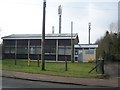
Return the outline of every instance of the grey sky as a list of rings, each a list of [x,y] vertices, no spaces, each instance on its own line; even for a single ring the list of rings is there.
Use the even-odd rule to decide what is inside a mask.
[[[117,23],[118,17],[118,1],[120,0],[99,0],[101,1],[95,0],[45,0],[47,1],[46,5],[46,33],[52,33],[52,26],[56,27],[55,28],[55,33],[57,33],[59,32],[58,25],[59,25],[58,20],[59,20],[58,13],[58,7],[61,3],[62,9],[62,33],[70,33],[71,29],[70,26],[72,20],[73,22],[73,32],[79,34],[79,37],[80,43],[88,43],[88,24],[90,21],[92,25],[91,28],[91,43],[93,43],[98,39],[104,34],[106,30],[109,30],[109,26],[111,22]],[[42,10],[43,0],[0,0],[0,30],[2,30],[0,37],[12,34],[41,34],[42,32]]]

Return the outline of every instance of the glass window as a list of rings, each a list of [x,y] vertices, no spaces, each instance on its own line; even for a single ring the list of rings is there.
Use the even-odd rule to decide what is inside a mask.
[[[50,52],[51,51],[50,53],[56,53],[56,48],[52,47],[51,48]]]
[[[66,50],[65,48],[65,55],[71,55],[71,49],[67,48]]]
[[[26,47],[24,47],[24,51],[26,52],[23,53],[28,54],[28,48]]]
[[[8,54],[12,53],[11,54],[15,53],[15,48],[11,46],[7,47],[5,47],[5,53],[10,53]]]
[[[41,54],[41,48],[40,47],[36,47],[36,54]]]
[[[86,49],[85,54],[94,54],[94,50],[87,50]]]
[[[28,51],[27,47],[17,47],[17,53],[20,54],[27,54],[28,52]]]
[[[11,46],[10,53],[14,54],[15,53],[15,49],[16,48],[12,47]]]
[[[20,54],[21,54],[21,47],[18,47],[17,49],[17,53]]]
[[[56,48],[54,46],[50,46],[46,45],[45,49],[45,53],[53,54],[54,53],[55,55],[56,51]]]
[[[5,47],[5,53],[10,53],[10,47]]]
[[[30,54],[35,54],[35,47],[30,47]]]
[[[59,54],[62,55],[71,55],[71,48],[66,46],[62,46],[64,47],[59,47]]]
[[[58,49],[59,53],[59,55],[64,55],[65,53],[65,51],[63,47],[59,47],[59,51]]]
[[[50,53],[50,46],[46,45],[45,48],[45,53]]]

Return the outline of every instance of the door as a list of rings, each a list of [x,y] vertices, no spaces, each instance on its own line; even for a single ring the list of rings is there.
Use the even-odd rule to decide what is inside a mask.
[[[78,62],[83,62],[83,51],[82,50],[78,50]]]

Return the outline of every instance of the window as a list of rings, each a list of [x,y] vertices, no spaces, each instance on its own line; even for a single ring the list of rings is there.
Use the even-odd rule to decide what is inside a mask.
[[[41,48],[40,47],[36,47],[36,54],[41,54]]]
[[[25,47],[24,48],[25,52],[24,50],[25,54],[28,54],[28,49],[29,48]]]
[[[51,46],[51,51],[50,49],[51,53],[56,53],[56,48],[52,47]]]
[[[71,55],[71,49],[67,48],[65,50],[65,55]]]
[[[86,49],[85,54],[94,54],[94,50],[87,50]]]
[[[14,54],[15,53],[15,49],[16,48],[12,47],[11,46],[10,53]]]
[[[27,47],[17,47],[17,54],[27,54],[28,52],[28,51]]]
[[[10,53],[10,47],[5,47],[5,53]]]
[[[30,54],[35,54],[35,47],[30,47]]]
[[[64,48],[59,48],[59,55],[64,55],[65,53],[65,52]]]
[[[6,48],[5,46],[5,53],[8,53],[11,54],[9,53],[14,54],[15,52],[15,47],[11,46],[7,46]]]
[[[56,49],[55,46],[50,46],[46,45],[45,48],[45,53],[50,54],[55,54],[56,53]]]
[[[62,55],[71,55],[71,48],[65,46],[63,47],[59,47],[59,54]]]

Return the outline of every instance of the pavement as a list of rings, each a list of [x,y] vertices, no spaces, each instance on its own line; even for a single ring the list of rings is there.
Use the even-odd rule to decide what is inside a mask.
[[[83,85],[87,86],[102,87],[119,87],[119,83],[118,82],[120,79],[120,77],[112,77],[108,79],[97,79],[83,78],[77,78],[69,77],[55,76],[46,75],[38,74],[25,73],[21,72],[7,71],[1,71],[0,74],[0,76],[5,77],[17,78],[21,79],[30,80],[43,81],[48,82],[61,83],[68,84]]]

